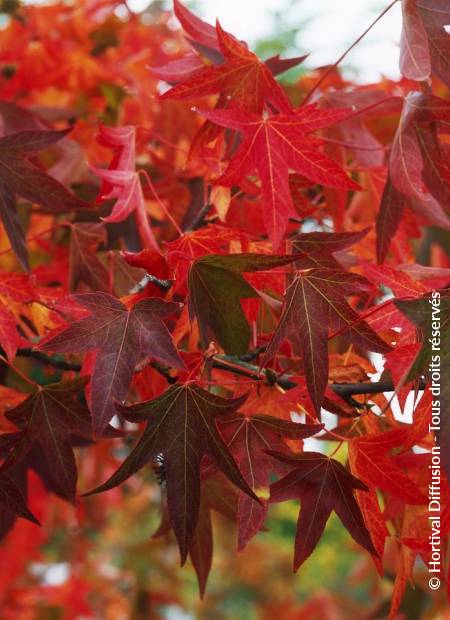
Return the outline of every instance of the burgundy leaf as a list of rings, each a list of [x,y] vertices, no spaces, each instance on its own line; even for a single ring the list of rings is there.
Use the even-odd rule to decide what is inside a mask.
[[[129,309],[117,299],[101,292],[73,296],[73,300],[90,311],[90,316],[77,321],[41,342],[39,346],[39,350],[66,353],[97,352],[91,387],[93,427],[95,436],[99,437],[115,413],[114,400],[123,401],[127,395],[135,367],[141,354],[145,353],[171,366],[182,368],[183,364],[172,342],[169,332],[162,321],[178,310],[181,305],[155,298],[141,300]]]
[[[292,466],[293,470],[280,480],[272,484],[270,488],[271,493],[270,502],[277,502],[289,499],[301,499],[301,508],[298,519],[295,544],[294,571],[296,571],[311,554],[319,541],[329,517],[334,510],[354,540],[371,553],[377,555],[354,494],[356,490],[368,491],[366,485],[352,475],[337,461],[319,453],[311,452],[288,455],[270,451],[272,456]]]
[[[200,468],[203,457],[209,456],[230,481],[256,501],[257,498],[243,477],[216,427],[216,420],[228,413],[236,411],[246,398],[226,399],[214,395],[202,389],[193,383],[183,385],[175,385],[153,400],[129,407],[118,406],[119,412],[132,422],[147,421],[147,426],[139,441],[130,454],[117,471],[109,480],[90,493],[96,493],[108,490],[120,484],[161,453],[163,457],[168,501],[169,518],[180,548],[181,560],[184,564],[191,545],[198,520],[200,497]]]

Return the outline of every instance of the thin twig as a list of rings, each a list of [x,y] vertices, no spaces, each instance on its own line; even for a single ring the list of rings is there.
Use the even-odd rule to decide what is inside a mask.
[[[130,289],[129,294],[135,294],[143,291],[149,283],[155,284],[157,286],[164,292],[170,289],[174,281],[167,279],[161,279],[151,274],[146,273],[142,278],[135,286]]]
[[[45,354],[31,348],[22,348],[17,350],[16,355],[22,357],[29,357],[60,370],[67,371],[73,371],[77,372],[81,371],[82,365],[78,363],[70,363]],[[170,368],[161,363],[156,360],[146,361],[144,366],[137,365],[134,372],[138,372],[142,371],[145,365],[149,365],[166,379],[169,384],[173,384],[177,381],[177,377],[172,376],[170,373]],[[2,356],[0,356],[1,361]]]
[[[254,360],[259,354],[264,353],[267,348],[266,344],[261,346],[257,347],[238,357],[239,360],[245,362],[250,362]]]
[[[31,348],[21,348],[17,350],[16,355],[22,357],[30,357],[35,359],[45,364],[50,365],[61,370],[68,371],[81,371],[81,364],[77,363],[71,363],[64,360],[59,360],[54,357],[46,355],[40,351],[35,350]]]
[[[302,105],[305,105],[311,98],[313,94],[330,74],[342,61],[348,54],[366,35],[373,27],[399,0],[393,0],[376,18],[357,39],[353,42],[351,46],[347,48],[343,54],[338,58],[338,60],[325,71],[307,94],[303,100]]]
[[[199,211],[192,222],[189,226],[184,232],[189,232],[197,230],[202,227],[205,223],[205,219],[214,205],[208,202],[203,205],[203,206]]]
[[[176,221],[171,214],[167,207],[164,203],[160,198],[152,181],[149,175],[144,168],[138,170],[138,174],[143,175],[146,180],[149,187],[155,199],[163,212],[170,221],[176,230],[179,235],[182,236],[183,232]]]

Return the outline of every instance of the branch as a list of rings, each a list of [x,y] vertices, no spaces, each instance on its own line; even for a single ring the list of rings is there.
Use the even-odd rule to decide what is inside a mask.
[[[257,366],[246,361],[253,358],[264,350],[264,346],[258,348],[242,356],[216,355],[212,358],[212,367],[259,381],[263,381],[270,385],[278,385],[285,390],[293,389],[298,385],[291,376],[276,373],[270,369],[261,369]],[[375,382],[363,382],[344,384],[332,383],[328,386],[338,395],[344,399],[357,395],[382,393],[396,391],[392,381],[386,380]],[[70,363],[45,354],[30,348],[22,348],[17,350],[17,355],[23,357],[31,357],[39,361],[64,371],[81,371],[81,363]],[[177,377],[170,374],[170,368],[153,359],[149,365],[165,378],[170,385],[177,381]],[[422,390],[426,388],[427,382],[423,379],[419,379],[418,389]],[[141,366],[137,370],[142,370]]]
[[[31,357],[41,362],[52,366],[55,368],[66,371],[81,371],[81,364],[77,363],[69,363],[64,360],[60,360],[35,350],[31,348],[21,348],[17,350],[16,355],[22,357]]]
[[[81,371],[82,365],[78,363],[70,363],[45,354],[30,348],[22,348],[17,350],[16,356],[33,358],[43,363],[64,371]],[[170,374],[170,368],[155,360],[149,362],[145,360],[143,365],[138,365],[135,370],[135,372],[139,372],[148,364],[166,379],[169,384],[174,384],[178,379]]]
[[[244,354],[239,356],[238,359],[242,362],[250,362],[254,360],[258,355],[265,352],[268,346],[264,345],[260,346],[255,348],[256,349],[251,350]]]
[[[269,369],[261,369],[254,365],[246,362],[240,357],[225,355],[217,355],[213,357],[213,367],[268,383],[271,385],[278,384],[282,389],[289,390],[295,388],[298,384],[288,375],[278,374]],[[352,396],[366,394],[372,394],[395,391],[395,387],[390,380],[374,382],[362,382],[346,384],[334,383],[328,385],[336,394],[345,399]],[[419,382],[419,389],[426,389],[427,382],[421,379]]]

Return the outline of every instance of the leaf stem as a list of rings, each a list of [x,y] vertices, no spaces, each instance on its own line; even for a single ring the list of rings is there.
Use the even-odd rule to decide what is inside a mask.
[[[343,141],[322,136],[319,138],[324,142],[332,144],[355,150],[368,151],[386,151],[388,148],[382,145],[376,146],[369,147],[371,146],[364,146]]]
[[[180,227],[167,208],[157,193],[152,181],[149,175],[145,169],[139,169],[137,173],[144,176],[155,199],[162,210],[167,217],[175,228],[179,236],[183,236],[183,232]]]
[[[26,238],[26,243],[33,241],[42,237],[51,232],[60,228],[66,227],[70,227],[72,224],[66,221],[67,222],[59,222],[45,230],[33,235]],[[11,245],[7,249],[0,251],[0,256],[7,254],[14,251]]]

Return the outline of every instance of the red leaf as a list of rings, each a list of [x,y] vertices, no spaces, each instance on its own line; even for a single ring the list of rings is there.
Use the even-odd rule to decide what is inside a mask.
[[[151,67],[151,72],[161,79],[169,83],[175,83],[190,78],[204,67],[204,65],[200,58],[195,54],[191,53],[179,59],[172,61],[161,67]]]
[[[447,0],[416,0],[416,4],[422,19],[429,38],[429,46],[431,57],[431,63],[432,71],[445,83],[450,87],[450,34],[446,31],[445,26],[450,24],[450,13]]]
[[[0,303],[0,345],[4,350],[8,359],[12,361],[16,354],[17,349],[21,347],[25,347],[29,344],[27,340],[20,335],[17,329],[17,322],[13,315],[9,312],[7,308]]]
[[[393,184],[390,177],[388,176],[384,189],[381,201],[379,213],[376,222],[377,244],[377,259],[378,263],[383,263],[387,255],[392,240],[397,230],[401,220],[405,206],[406,199],[404,194],[397,190]]]
[[[393,142],[390,157],[390,178],[396,190],[409,197],[414,199],[412,206],[432,223],[445,228],[450,228],[450,222],[445,210],[449,208],[450,200],[450,187],[448,175],[446,158],[439,143],[434,121],[434,110],[436,103],[434,98],[430,98],[419,92],[411,91],[405,99],[401,117]],[[400,198],[394,196],[394,222],[390,227],[390,236],[399,218]]]
[[[262,61],[243,44],[227,33],[216,23],[217,37],[225,62],[216,66],[206,66],[190,77],[187,81],[177,85],[162,95],[162,99],[192,100],[208,95],[220,93],[220,97],[218,107],[222,108],[226,107],[260,114],[266,101],[270,102],[277,110],[289,112],[291,108],[289,101],[281,86],[275,80],[272,74]]]
[[[357,470],[365,483],[388,492],[408,504],[416,505],[426,503],[426,498],[416,483],[395,464],[388,454],[389,450],[402,444],[405,438],[403,430],[393,431],[352,440],[357,450],[356,463]]]
[[[362,230],[354,232],[338,232],[334,233],[318,232],[302,233],[295,236],[293,243],[296,249],[300,252],[305,252],[310,255],[321,255],[332,254],[346,249],[362,240],[369,232],[369,227]]]
[[[257,254],[236,254],[225,256],[210,254],[195,261],[192,265],[189,272],[189,310],[191,318],[197,317],[205,349],[214,337],[228,354],[238,355],[247,352],[250,338],[250,329],[241,305],[241,299],[257,297],[257,292],[243,277],[242,272],[255,272],[272,269],[292,262],[296,259],[296,255],[286,256],[280,256]]]
[[[100,193],[101,200],[116,199],[113,209],[110,215],[102,219],[106,222],[112,223],[122,222],[133,212],[135,212],[139,231],[145,243],[156,249],[157,245],[152,231],[149,224],[142,188],[136,166],[135,142],[136,130],[134,126],[110,127],[100,125],[98,140],[102,145],[114,149],[115,155],[108,169],[92,168],[93,172],[103,181]]]
[[[211,25],[205,22],[186,8],[179,0],[174,0],[174,12],[189,40],[192,46],[200,53],[216,64],[222,62],[223,58],[216,29]],[[278,54],[264,61],[267,67],[273,75],[277,75],[299,64],[304,61],[307,55],[286,59],[282,59]],[[181,61],[174,61],[185,63],[188,57],[184,57]],[[162,69],[166,69],[171,63]],[[231,36],[228,32],[224,34]]]
[[[203,21],[190,11],[178,0],[174,0],[174,12],[177,18],[180,22],[187,35],[197,42],[206,47],[219,51],[219,46],[216,31],[213,26]]]
[[[397,190],[408,196],[419,197],[424,193],[424,186],[422,178],[423,164],[421,154],[414,127],[414,123],[416,119],[417,110],[423,97],[422,93],[412,91],[406,96],[400,121],[392,146],[390,157],[390,172],[393,184]]]
[[[32,301],[36,296],[36,292],[33,287],[29,276],[27,275],[10,272],[0,272],[0,295],[5,296],[14,301],[23,303]]]
[[[264,205],[264,219],[266,228],[275,250],[279,247],[286,228],[288,217],[296,215],[289,187],[289,169],[293,169],[315,183],[343,189],[359,189],[359,185],[350,179],[341,167],[319,150],[321,143],[318,139],[308,135],[313,131],[333,124],[343,119],[349,114],[348,110],[319,109],[313,104],[299,109],[293,113],[271,116],[264,118],[246,112],[218,110],[201,112],[208,119],[222,126],[240,131],[243,135],[243,141],[224,173],[216,182],[219,185],[231,186],[240,184],[252,172],[256,169],[261,180]]]
[[[237,502],[237,498],[233,488],[223,480],[217,477],[207,479],[202,483],[199,516],[190,549],[189,554],[197,576],[199,586],[200,596],[202,599],[205,592],[207,581],[212,564],[213,556],[213,537],[211,511],[213,510],[224,516],[230,521],[234,523],[236,519]],[[249,498],[249,501],[256,505],[256,502]]]
[[[426,80],[430,76],[431,70],[430,49],[429,51],[428,37],[419,12],[416,6],[416,0],[402,0],[402,5],[403,27],[401,36],[400,51],[400,69],[403,75],[410,79],[420,81]]]
[[[237,495],[233,487],[231,487],[223,475],[217,472],[213,477],[209,477],[201,482],[201,491],[199,511],[199,516],[189,551],[190,558],[197,576],[200,598],[203,598],[213,559],[213,542],[212,511],[219,513],[233,523],[236,521],[237,507]],[[165,505],[162,511],[162,521],[152,538],[157,538],[166,534],[172,529],[166,507]]]
[[[40,526],[40,524],[36,517],[33,515],[27,507],[25,500],[20,489],[10,477],[5,473],[0,474],[0,510],[13,518],[20,517],[28,520]]]
[[[71,291],[75,291],[80,283],[82,282],[94,291],[101,291],[107,293],[110,289],[109,283],[110,277],[107,269],[99,259],[96,253],[99,245],[106,243],[106,231],[104,227],[101,223],[76,223],[71,226],[70,248],[69,257],[70,264],[69,287]]]

